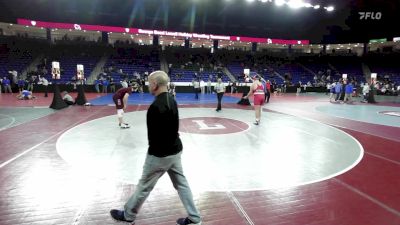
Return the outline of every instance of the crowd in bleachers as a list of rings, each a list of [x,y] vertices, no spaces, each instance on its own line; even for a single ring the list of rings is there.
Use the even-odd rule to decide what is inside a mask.
[[[11,87],[17,86],[27,88],[42,83],[43,78],[47,79],[50,83],[55,82],[52,78],[51,69],[51,61],[60,61],[61,69],[61,79],[56,82],[75,85],[78,81],[76,70],[77,63],[84,65],[84,74],[87,79],[91,75],[102,56],[107,56],[103,67],[100,73],[95,74],[90,84],[94,84],[98,92],[113,92],[120,87],[133,81],[142,87],[138,90],[143,90],[148,75],[153,71],[162,69],[167,70],[172,82],[181,82],[192,83],[194,79],[202,83],[215,82],[219,78],[230,86],[241,86],[249,80],[244,73],[244,69],[248,69],[252,72],[261,75],[264,79],[269,81],[274,89],[285,90],[289,86],[316,87],[324,87],[338,81],[345,72],[356,88],[366,81],[363,69],[363,63],[373,72],[378,73],[378,80],[376,86],[378,93],[392,95],[398,93],[400,81],[400,67],[397,62],[399,53],[370,53],[362,57],[351,55],[342,56],[334,55],[300,55],[284,53],[280,54],[263,51],[251,52],[250,51],[221,49],[212,53],[209,48],[191,48],[167,46],[167,47],[139,45],[134,43],[116,42],[112,45],[104,44],[97,42],[86,42],[82,40],[72,40],[62,39],[53,43],[21,37],[0,36],[0,72],[1,92],[9,91]],[[29,65],[38,57],[42,59],[33,66]],[[28,68],[25,76],[21,75]]]
[[[152,46],[142,46],[121,42],[116,42],[110,52],[110,56],[101,71],[96,77],[94,81],[96,92],[108,93],[108,91],[113,92],[118,88],[127,86],[130,83],[137,83],[139,92],[143,92],[143,88],[149,74],[156,70],[160,70],[159,48]]]
[[[398,94],[400,90],[400,65],[399,63],[400,53],[384,53],[380,52],[378,53],[370,53],[366,56],[364,58],[365,63],[368,65],[372,72],[377,73],[378,77],[377,82],[375,86],[379,94],[392,95]]]
[[[164,52],[165,57],[168,64],[168,73],[170,77],[173,82],[192,82],[193,79],[199,79],[205,82],[209,80],[215,82],[218,76],[225,82],[228,82],[230,79],[226,75],[225,77],[222,71],[223,67],[219,64],[214,54],[212,54],[208,48],[204,48],[190,49],[182,47],[167,47]]]

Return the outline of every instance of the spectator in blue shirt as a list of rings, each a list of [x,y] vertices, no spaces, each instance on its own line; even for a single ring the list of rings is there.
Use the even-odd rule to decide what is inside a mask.
[[[340,98],[341,93],[342,89],[342,81],[338,81],[336,84],[335,89],[336,96],[335,101],[338,101]]]
[[[333,97],[335,93],[335,91],[336,83],[334,82],[333,81],[331,85],[330,83],[330,98],[329,99],[331,103]]]
[[[101,82],[99,79],[97,79],[93,82],[95,83],[95,88],[97,93],[100,93],[99,84],[100,86]]]
[[[347,102],[351,103],[352,101],[353,86],[352,82],[348,82],[348,83],[345,87],[345,95],[344,102],[348,103]]]
[[[19,92],[22,92],[24,90],[25,82],[22,78],[19,78],[17,84],[18,84]]]
[[[108,89],[109,81],[106,79],[105,78],[102,82],[103,85],[102,90],[103,93],[107,93]]]
[[[11,83],[9,79],[6,77],[4,77],[3,80],[3,85],[5,93],[10,92],[8,93],[12,93],[11,87]]]

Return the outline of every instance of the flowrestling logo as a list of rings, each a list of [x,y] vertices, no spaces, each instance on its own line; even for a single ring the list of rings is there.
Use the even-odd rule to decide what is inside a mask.
[[[74,24],[74,29],[77,30],[82,30],[81,26],[78,24]]]
[[[359,12],[360,17],[358,18],[361,20],[371,20],[369,19],[376,20],[380,20],[382,17],[382,13],[380,12]]]

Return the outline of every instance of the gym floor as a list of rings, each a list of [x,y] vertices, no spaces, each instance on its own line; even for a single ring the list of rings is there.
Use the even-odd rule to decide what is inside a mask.
[[[203,217],[203,225],[400,225],[400,97],[387,97],[377,96],[378,104],[362,104],[358,98],[351,104],[330,103],[327,95],[313,93],[272,95],[269,103],[264,105],[260,125],[253,124],[255,118],[252,106],[236,105],[240,98],[239,94],[226,94],[223,99],[222,111],[216,112],[216,96],[203,94],[199,100],[194,99],[194,94],[177,93],[180,117],[180,132],[184,147],[182,158],[183,167],[192,189],[196,203]],[[129,105],[123,118],[132,126],[128,129],[119,129],[111,94],[86,93],[86,97],[92,106],[73,106],[60,110],[48,109],[53,97],[44,98],[40,92],[35,100],[16,100],[16,94],[4,94],[0,95],[0,225],[23,224],[119,224],[108,215],[111,208],[122,209],[125,202],[134,190],[141,174],[147,148],[146,111],[153,98],[150,94],[133,94],[129,99]],[[183,206],[168,177],[163,176],[144,204],[135,225],[172,225],[177,218],[186,216]]]

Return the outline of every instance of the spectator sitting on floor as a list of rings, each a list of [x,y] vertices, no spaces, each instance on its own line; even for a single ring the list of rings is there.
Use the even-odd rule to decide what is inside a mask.
[[[63,94],[63,98],[62,98],[64,102],[68,104],[69,105],[74,105],[75,103],[74,98],[73,100],[72,96],[69,95],[67,91],[64,91]]]
[[[35,99],[36,97],[32,95],[32,92],[27,90],[22,90],[16,97],[18,98],[16,99],[23,100],[28,100]]]

